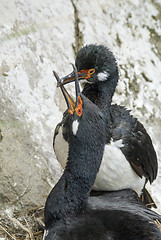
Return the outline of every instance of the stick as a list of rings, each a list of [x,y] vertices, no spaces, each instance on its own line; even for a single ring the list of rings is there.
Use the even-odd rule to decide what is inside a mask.
[[[0,225],[0,228],[9,236],[14,240],[16,240],[5,228]]]

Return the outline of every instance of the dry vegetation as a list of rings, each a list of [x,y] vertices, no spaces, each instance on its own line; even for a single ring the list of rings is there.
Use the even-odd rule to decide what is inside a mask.
[[[157,219],[155,222],[158,227],[160,230],[161,232],[161,221],[160,223]]]
[[[12,240],[10,239],[19,240],[42,240],[43,236],[44,223],[43,222],[43,212],[44,208],[42,207],[38,207],[40,208],[34,208],[22,213],[23,212],[16,212],[14,213],[14,217],[10,217],[0,218],[0,240],[4,239],[5,240]]]

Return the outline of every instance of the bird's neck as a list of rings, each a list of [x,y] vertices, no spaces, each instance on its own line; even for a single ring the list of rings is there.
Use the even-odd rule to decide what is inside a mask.
[[[108,79],[108,81],[101,82],[94,84],[87,84],[85,85],[83,90],[82,93],[95,104],[103,111],[107,111],[107,106],[108,108],[111,106],[112,98],[114,94],[116,87],[118,79],[117,76],[116,78]]]
[[[65,219],[68,216],[72,216],[81,211],[85,204],[95,180],[97,173],[99,169],[102,157],[104,148],[104,140],[102,141],[100,136],[97,143],[97,148],[94,143],[95,142],[90,141],[85,138],[80,141],[78,140],[74,140],[70,142],[71,148],[69,145],[69,153],[66,167],[62,176],[50,193],[47,199],[45,209],[45,224],[48,229],[51,225],[54,225],[57,221]]]

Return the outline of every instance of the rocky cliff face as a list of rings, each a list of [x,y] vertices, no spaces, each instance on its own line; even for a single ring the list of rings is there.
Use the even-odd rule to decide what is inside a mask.
[[[0,177],[0,205],[3,210],[10,208],[25,209],[29,206],[38,206],[43,205],[51,188],[57,181],[61,173],[61,169],[53,153],[52,142],[55,127],[62,117],[64,109],[64,102],[52,74],[53,68],[62,76],[72,71],[69,62],[74,62],[75,54],[81,46],[87,43],[101,43],[107,45],[114,53],[118,61],[120,76],[120,80],[113,101],[125,105],[128,109],[133,109],[133,113],[146,127],[153,140],[160,161],[161,158],[161,145],[160,140],[161,124],[160,120],[161,114],[161,14],[161,4],[160,0],[134,1],[129,0],[123,1],[108,1],[104,0],[94,1],[68,1],[62,0],[56,1],[46,0],[8,1],[2,0],[0,10]],[[151,190],[155,200],[159,206],[159,212],[161,209],[161,171],[157,180],[153,185]],[[72,91],[72,85],[67,87]]]

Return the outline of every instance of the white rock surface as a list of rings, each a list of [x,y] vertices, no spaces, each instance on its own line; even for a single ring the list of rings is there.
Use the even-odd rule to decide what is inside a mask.
[[[145,1],[119,0],[109,1],[103,0],[95,1],[68,1],[62,0],[56,1],[48,0],[44,1],[40,0],[10,1],[0,0],[0,9],[0,130],[0,205],[4,208],[14,205],[18,208],[44,204],[47,195],[61,174],[61,169],[53,153],[52,142],[55,126],[60,120],[64,111],[63,100],[52,73],[53,69],[59,72],[61,77],[71,71],[70,62],[74,62],[74,45],[76,50],[81,44],[92,43],[102,43],[108,46],[114,53],[118,61],[120,73],[120,80],[113,101],[133,109],[133,113],[145,125],[153,140],[157,151],[159,161],[161,162],[161,145],[160,140],[161,124],[160,120],[161,114],[161,42],[160,38],[161,32],[161,5],[160,1],[149,0]],[[159,171],[157,180],[153,183],[151,191],[161,213],[161,171]],[[72,89],[72,84],[67,88]]]

